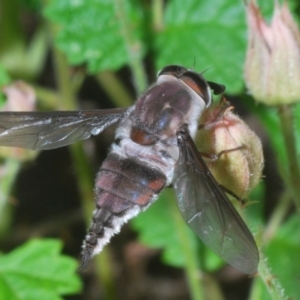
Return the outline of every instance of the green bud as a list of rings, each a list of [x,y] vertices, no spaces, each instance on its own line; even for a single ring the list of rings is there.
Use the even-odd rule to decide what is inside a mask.
[[[207,109],[200,119],[200,124],[203,124],[197,135],[197,145],[200,152],[202,152],[207,165],[217,181],[221,185],[241,198],[245,198],[251,189],[252,189],[260,182],[263,166],[263,157],[262,146],[260,140],[254,132],[236,115],[232,111],[233,107],[228,105],[228,103],[224,98],[220,103]],[[217,155],[223,152],[218,159],[205,158],[205,154],[212,155]]]

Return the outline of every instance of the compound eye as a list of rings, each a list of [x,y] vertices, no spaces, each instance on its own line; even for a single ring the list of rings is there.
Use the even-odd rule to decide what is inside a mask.
[[[210,105],[212,101],[210,88],[207,82],[200,74],[193,72],[186,72],[180,79],[193,90],[203,99],[206,104],[206,107]]]
[[[172,75],[177,78],[178,78],[184,73],[188,70],[187,69],[179,65],[170,65],[163,68],[163,69],[159,71],[158,76],[165,75]]]

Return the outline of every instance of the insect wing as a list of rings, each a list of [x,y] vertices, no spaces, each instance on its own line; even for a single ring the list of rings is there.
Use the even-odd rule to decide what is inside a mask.
[[[252,235],[224,192],[220,187],[210,172],[190,136],[188,134],[186,137],[180,136],[179,144],[180,150],[180,157],[176,168],[173,182],[181,214],[188,225],[202,240],[209,247],[224,260],[241,271],[247,274],[252,274],[257,270],[258,260],[258,251]]]
[[[0,146],[17,147],[38,150],[52,149],[60,147],[88,138],[92,135],[97,135],[110,125],[120,120],[124,115],[128,109],[116,108],[118,109],[75,111],[36,112],[0,112]]]

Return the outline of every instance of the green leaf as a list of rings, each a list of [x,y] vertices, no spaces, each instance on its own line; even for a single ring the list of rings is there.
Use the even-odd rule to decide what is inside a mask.
[[[75,64],[87,63],[90,72],[97,72],[106,69],[118,69],[128,62],[129,58],[123,35],[121,18],[128,18],[130,23],[132,36],[137,39],[140,35],[142,16],[139,2],[133,0],[129,1],[124,1],[126,16],[121,16],[117,14],[115,1],[101,0],[78,1],[68,0],[62,1],[58,0],[51,2],[45,11],[45,16],[55,23],[59,25],[59,31],[56,38],[56,44],[68,57],[70,63]]]
[[[138,231],[140,241],[149,246],[153,247],[162,248],[163,252],[162,256],[165,263],[178,267],[183,267],[186,263],[186,259],[184,255],[184,247],[183,242],[197,252],[197,238],[184,222],[177,207],[177,203],[170,189],[164,190],[159,198],[146,212],[142,213],[131,221],[133,228]]]
[[[11,79],[6,71],[6,70],[2,64],[0,64],[0,109],[3,106],[6,101],[6,98],[4,94],[2,93],[1,88],[2,87],[10,83]]]
[[[145,55],[148,48],[157,55],[154,59],[157,69],[169,64],[181,64],[188,67],[192,67],[195,61],[195,68],[199,71],[208,70],[204,75],[210,80],[225,84],[229,93],[236,93],[241,91],[244,85],[243,78],[243,66],[246,52],[247,36],[245,6],[243,1],[229,0],[200,1],[196,0],[186,0],[183,5],[181,0],[171,0],[166,3],[164,14],[164,25],[163,30],[148,32],[152,30],[149,12],[141,2],[136,0],[124,1],[93,0],[83,1],[64,0],[66,1],[52,0],[45,10],[45,16],[52,22],[58,25],[58,33],[56,39],[57,46],[65,53],[72,64],[87,63],[89,71],[96,72],[106,69],[116,70],[129,62],[128,48],[137,42],[136,55],[141,56]],[[260,1],[263,6],[263,10],[269,14],[273,9],[275,4],[271,1]],[[123,19],[128,25],[132,40],[128,42],[125,37]],[[121,13],[118,8],[120,3],[124,4],[125,8]]]
[[[41,10],[42,6],[42,5],[41,1],[37,0],[23,0],[21,3],[21,5],[28,9],[38,12]]]
[[[243,63],[245,55],[247,33],[246,35],[245,9],[242,1],[218,0],[212,1],[205,1],[185,0],[183,6],[180,0],[168,1],[165,17],[165,27],[162,33],[158,37],[156,41],[156,48],[158,55],[157,66],[160,68],[167,64],[172,64],[176,63],[192,67],[195,60],[195,69],[202,71],[208,69],[205,74],[206,78],[226,85],[228,91],[232,93],[240,91],[243,86]]]
[[[299,214],[295,214],[281,227],[278,233],[272,242],[268,246],[265,252],[268,259],[269,264],[272,270],[272,274],[277,277],[280,282],[285,290],[285,294],[292,299],[299,299],[300,295],[299,285],[300,263],[299,259],[300,247],[300,221]]]
[[[0,64],[0,87],[1,87],[8,84],[11,80],[11,79],[8,74],[6,70],[2,64]]]
[[[224,266],[225,262],[211,250],[206,246],[199,240],[200,244],[201,243],[203,250],[204,250],[202,255],[201,256],[202,260],[203,270],[210,273],[214,272],[218,270],[223,266]]]
[[[195,259],[195,263],[199,266],[201,264],[206,271],[210,271],[212,272],[220,268],[220,266],[225,263],[201,242],[201,241],[186,224],[180,214],[173,190],[167,189],[162,192],[159,198],[149,209],[132,220],[131,223],[133,227],[139,234],[139,238],[141,242],[151,247],[161,248],[163,250],[162,254],[162,258],[165,263],[177,267],[187,268],[188,260]],[[201,258],[203,261],[199,262]]]
[[[157,37],[155,47],[157,55],[157,67],[160,68],[168,64],[180,64],[191,68],[195,64],[195,69],[199,71],[207,70],[204,75],[209,80],[220,83],[225,85],[228,93],[239,93],[244,87],[243,72],[247,43],[246,12],[244,1],[228,0],[200,1],[194,0],[185,0],[184,3],[180,0],[167,1],[166,11],[164,18],[164,27],[161,33]],[[273,1],[259,1],[263,6],[264,11],[269,13],[273,11],[274,5]]]
[[[8,254],[4,255],[0,257],[0,291],[1,299],[20,300],[51,300],[62,299],[59,295],[71,294],[78,293],[81,289],[81,281],[76,273],[77,263],[75,260],[63,255],[59,254],[61,250],[62,246],[60,241],[48,239],[49,240],[32,240]]]

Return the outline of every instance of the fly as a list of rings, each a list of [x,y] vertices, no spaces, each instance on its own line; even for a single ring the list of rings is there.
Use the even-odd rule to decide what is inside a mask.
[[[212,102],[211,89],[217,95],[224,91],[225,87],[205,80],[201,74],[177,65],[170,65],[160,71],[156,82],[138,99],[135,105],[126,109],[120,108],[103,110],[40,112],[0,112],[0,146],[15,147],[38,150],[52,149],[68,145],[101,133],[107,127],[119,121],[115,136],[116,142],[112,144],[110,152],[100,168],[95,185],[95,196],[96,208],[93,213],[92,222],[83,244],[82,259],[82,268],[86,267],[91,257],[100,252],[104,245],[108,243],[113,235],[119,232],[122,225],[142,211],[146,210],[157,198],[160,192],[169,185],[173,185],[181,214],[189,227],[219,256],[234,267],[247,274],[251,274],[256,271],[259,259],[257,247],[250,231],[212,175],[195,145],[193,139],[198,128],[198,121],[202,113]]]

